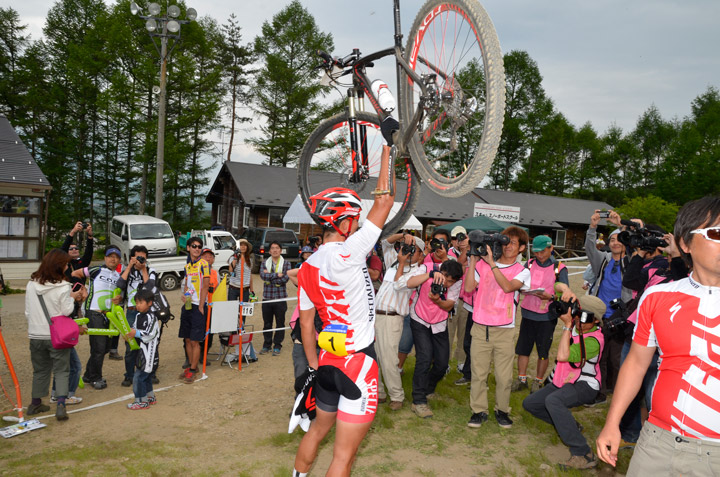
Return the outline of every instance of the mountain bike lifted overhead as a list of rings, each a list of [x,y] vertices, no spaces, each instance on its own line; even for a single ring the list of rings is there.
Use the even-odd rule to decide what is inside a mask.
[[[496,154],[501,135],[505,104],[505,84],[502,54],[494,27],[484,8],[475,0],[428,0],[419,11],[412,25],[406,47],[402,47],[399,0],[394,0],[395,46],[365,56],[357,49],[343,58],[334,58],[324,52],[317,52],[323,61],[324,79],[335,85],[347,87],[347,104],[345,111],[322,121],[306,141],[299,160],[298,183],[305,207],[309,206],[309,197],[327,188],[341,185],[355,190],[369,198],[369,193],[363,193],[368,182],[374,181],[379,171],[383,139],[379,128],[392,111],[382,99],[389,91],[374,87],[366,72],[376,59],[395,56],[400,128],[393,136],[397,151],[395,173],[404,180],[397,180],[396,200],[402,198],[400,209],[384,226],[383,236],[393,233],[403,226],[414,210],[419,191],[419,178],[433,191],[441,196],[458,197],[472,191],[487,173]],[[374,112],[365,112],[363,100],[367,97]],[[344,84],[339,81],[349,75],[353,81]]]

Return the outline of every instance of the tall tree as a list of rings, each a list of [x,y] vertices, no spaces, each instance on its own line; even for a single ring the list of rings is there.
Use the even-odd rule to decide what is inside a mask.
[[[650,108],[641,115],[632,134],[632,140],[637,145],[640,163],[643,170],[642,183],[638,185],[643,187],[645,194],[654,190],[658,172],[666,156],[671,143],[676,136],[676,132],[671,123],[663,119],[657,107],[653,104]]]
[[[290,4],[273,17],[272,21],[263,23],[262,34],[255,39],[254,51],[262,63],[252,88],[253,110],[264,119],[265,123],[259,126],[260,136],[248,140],[266,159],[267,164],[287,167],[297,161],[308,132],[313,130],[318,121],[318,113],[323,109],[315,100],[322,90],[316,68],[317,61],[317,50],[333,51],[332,36],[319,30],[313,17],[298,0],[293,0]]]
[[[241,104],[246,103],[249,97],[248,90],[248,76],[255,72],[249,69],[253,58],[250,47],[242,44],[241,28],[238,24],[234,12],[228,19],[227,23],[222,25],[223,40],[222,45],[222,62],[225,66],[223,70],[223,78],[229,97],[227,108],[230,113],[230,135],[227,153],[227,160],[231,161],[231,158],[237,123],[243,123],[249,121],[249,117],[238,116],[238,109]]]
[[[19,104],[23,86],[19,79],[19,64],[24,51],[29,46],[29,36],[24,33],[28,25],[21,25],[18,12],[11,7],[6,8],[0,7],[0,112],[4,112],[10,121],[14,122],[18,121],[17,111],[23,107]]]

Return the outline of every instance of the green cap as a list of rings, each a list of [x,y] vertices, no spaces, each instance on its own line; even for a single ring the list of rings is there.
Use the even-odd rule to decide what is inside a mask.
[[[552,240],[550,237],[543,235],[534,238],[532,244],[532,252],[539,252],[543,250],[552,245]]]

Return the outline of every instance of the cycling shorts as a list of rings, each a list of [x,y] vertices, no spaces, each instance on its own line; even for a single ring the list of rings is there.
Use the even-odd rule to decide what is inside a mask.
[[[370,346],[360,351],[343,357],[339,357],[324,350],[319,353],[319,366],[331,365],[339,369],[354,382],[360,391],[361,395],[360,399],[350,400],[341,394],[341,390],[324,388],[317,382],[316,387],[316,404],[318,408],[326,412],[337,412],[337,420],[353,423],[365,423],[373,421],[378,405],[378,383],[379,375],[374,346]]]

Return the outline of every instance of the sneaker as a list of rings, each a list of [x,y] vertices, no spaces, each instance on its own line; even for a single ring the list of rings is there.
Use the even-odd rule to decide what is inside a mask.
[[[419,417],[422,418],[429,418],[433,417],[433,413],[427,404],[412,404],[411,410]]]
[[[471,380],[466,378],[463,376],[455,381],[454,384],[457,386],[463,386],[467,385],[471,383]]]
[[[393,411],[397,411],[403,408],[403,402],[401,401],[390,401],[389,406],[389,408]]]
[[[485,412],[481,412],[479,413],[473,413],[469,421],[468,422],[467,426],[473,428],[480,428],[484,423],[488,421],[488,414]]]
[[[248,357],[247,360],[248,363],[254,363],[258,361],[258,358],[256,358]]]
[[[66,398],[65,403],[67,405],[75,405],[81,403],[83,400],[83,398],[76,396],[70,396]]]
[[[464,363],[458,363],[457,367],[457,371],[460,373],[464,372],[463,371],[464,365],[466,363],[462,362]]]
[[[109,355],[109,359],[116,360],[124,360],[124,357],[119,355],[117,352],[118,351],[110,351]]]
[[[61,403],[59,403],[58,402],[55,416],[58,421],[63,421],[68,420],[68,417],[65,404]]]
[[[275,348],[274,350],[273,348],[272,356],[279,356],[281,352],[281,349],[279,348]]]
[[[263,347],[260,351],[259,354],[262,355],[266,354],[271,351],[270,350],[269,348],[268,348]]]
[[[539,390],[542,386],[542,381],[538,379],[533,379],[532,383],[530,387],[530,393],[533,393]]]
[[[29,415],[33,415],[46,412],[50,410],[50,406],[41,403],[36,405],[31,404],[28,406],[26,414]]]
[[[133,380],[129,378],[126,378],[122,381],[121,386],[125,387],[129,387],[132,386],[133,382]]]
[[[156,397],[152,396],[147,398],[147,402],[149,406],[153,405],[157,403],[157,401]]]
[[[160,379],[155,376],[154,375],[151,379],[152,383],[156,385],[156,384],[160,384]]]
[[[50,400],[49,398],[50,403],[57,403],[57,399],[56,396],[52,395],[51,394]]]
[[[569,460],[564,464],[559,465],[563,470],[574,469],[580,469],[580,470],[593,468],[597,466],[597,460],[592,451],[585,455],[575,456],[571,456]]]
[[[508,413],[502,411],[496,410],[495,415],[496,420],[499,426],[503,428],[508,429],[512,427],[513,421],[509,417]]]
[[[149,408],[150,404],[147,402],[134,401],[136,402],[131,403],[127,405],[127,408],[131,410],[140,410]]]
[[[191,372],[189,367],[187,371],[187,373],[183,381],[187,384],[191,384],[196,380],[197,372]]]
[[[600,404],[605,404],[607,400],[606,395],[602,393],[598,393],[598,394],[595,399],[594,402],[587,404],[583,405],[586,407],[593,407]]]
[[[527,380],[521,380],[518,376],[514,381],[511,386],[511,392],[515,392],[524,390],[528,389],[528,387]]]
[[[103,379],[99,380],[92,383],[93,388],[97,390],[101,390],[107,388],[107,382]]]

